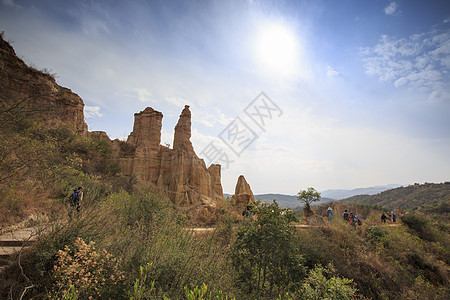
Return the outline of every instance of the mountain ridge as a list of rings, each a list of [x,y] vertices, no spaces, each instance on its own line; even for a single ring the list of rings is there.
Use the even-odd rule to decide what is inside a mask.
[[[372,195],[380,193],[387,190],[397,188],[402,186],[398,184],[389,184],[387,185],[380,185],[371,187],[351,189],[352,190],[346,189],[331,189],[320,192],[323,197],[331,198],[333,199],[340,200],[357,195]]]
[[[331,189],[320,192],[321,194],[321,200],[314,204],[320,204],[333,201],[337,201],[360,195],[372,195],[377,194],[390,189],[401,187],[401,185],[395,184],[387,184],[389,185],[384,185],[362,188],[358,188],[349,190],[345,189]],[[302,206],[302,202],[297,199],[297,195],[293,195],[274,193],[265,193],[263,194],[255,194],[255,199],[257,199],[270,202],[275,199],[280,207],[288,208],[292,208]],[[233,195],[225,193],[223,197],[230,197]]]

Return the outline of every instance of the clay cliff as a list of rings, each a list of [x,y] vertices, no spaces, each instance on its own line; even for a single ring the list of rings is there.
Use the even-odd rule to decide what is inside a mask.
[[[246,205],[250,202],[254,202],[254,196],[249,184],[247,182],[244,176],[240,175],[237,182],[235,189],[235,194],[231,198],[235,199],[236,203],[242,205]]]
[[[135,115],[133,130],[126,141],[113,140],[113,158],[119,161],[123,174],[127,176],[135,176],[138,181],[152,183],[162,188],[174,203],[180,205],[188,205],[202,203],[214,207],[217,200],[223,197],[221,182],[221,165],[212,165],[207,169],[203,160],[196,155],[190,140],[191,134],[191,113],[187,104],[181,114],[175,129],[173,145],[173,149],[160,145],[161,135],[162,113],[149,107]]]
[[[52,127],[66,126],[75,133],[85,135],[88,131],[88,127],[84,120],[84,105],[83,100],[69,89],[59,86],[51,75],[42,72],[27,66],[16,54],[13,48],[0,36],[0,105],[2,110],[13,108],[31,114],[40,115],[34,120],[42,122],[43,126]]]

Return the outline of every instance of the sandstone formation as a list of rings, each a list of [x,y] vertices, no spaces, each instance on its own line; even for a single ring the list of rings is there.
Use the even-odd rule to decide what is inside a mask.
[[[174,138],[173,145],[173,150],[186,153],[189,155],[195,155],[192,144],[190,141],[191,133],[191,113],[187,104],[181,114],[178,122],[175,128]]]
[[[180,205],[202,205],[209,208],[215,207],[217,200],[223,198],[221,182],[221,165],[212,165],[207,169],[203,160],[197,157],[190,140],[191,134],[191,113],[187,105],[183,110],[175,129],[173,145],[173,149],[160,145],[161,139],[162,113],[149,107],[140,112],[135,114],[135,120],[133,129],[126,142],[117,140],[111,141],[105,132],[88,132],[88,127],[84,120],[84,103],[82,99],[70,90],[59,86],[51,75],[27,66],[22,60],[17,57],[12,47],[0,36],[0,111],[6,111],[11,108],[36,115],[35,120],[50,128],[64,127],[79,135],[85,135],[111,143],[112,149],[111,159],[119,162],[122,172],[126,176],[132,176],[141,182],[151,183],[163,189],[174,203]]]
[[[231,198],[235,199],[236,203],[242,205],[246,205],[251,202],[254,202],[254,196],[249,184],[248,184],[243,175],[240,175],[237,182],[235,189],[235,194]]]
[[[62,125],[66,126],[73,132],[84,135],[88,132],[88,127],[84,120],[84,105],[83,100],[69,89],[60,87],[52,76],[27,66],[21,59],[17,57],[13,48],[0,36],[0,104],[2,109],[15,107],[15,109],[40,116],[35,121],[41,121],[45,127],[58,127]]]
[[[139,113],[135,114],[135,120],[133,130],[126,142],[117,140],[113,141],[113,158],[120,162],[122,173],[127,176],[135,176],[138,181],[152,183],[162,188],[173,202],[180,205],[203,204],[214,206],[217,200],[223,197],[220,174],[220,165],[212,165],[207,169],[203,160],[197,157],[190,140],[191,134],[191,113],[187,104],[181,114],[175,129],[173,145],[173,149],[160,145],[161,137],[161,127],[163,114],[149,107]]]

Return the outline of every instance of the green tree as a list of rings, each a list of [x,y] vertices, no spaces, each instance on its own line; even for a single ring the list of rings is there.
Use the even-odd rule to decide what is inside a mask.
[[[305,216],[308,217],[312,212],[310,208],[311,203],[318,201],[320,201],[321,197],[320,193],[315,190],[314,188],[310,187],[309,187],[305,190],[301,190],[297,195],[297,200],[303,201],[305,204],[304,210],[305,212]]]
[[[233,266],[237,272],[237,282],[240,286],[243,292],[270,295],[277,295],[288,287],[293,288],[297,285],[298,287],[305,274],[304,261],[299,252],[297,240],[294,234],[295,229],[288,224],[296,219],[292,211],[288,209],[281,209],[275,201],[271,204],[265,203],[256,202],[257,219],[253,221],[244,222],[239,229],[237,233],[237,238],[233,245],[231,254]]]

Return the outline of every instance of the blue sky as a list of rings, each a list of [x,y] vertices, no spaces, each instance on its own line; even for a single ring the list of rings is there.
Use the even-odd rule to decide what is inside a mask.
[[[150,106],[163,113],[162,144],[172,144],[174,127],[185,104],[189,104],[192,112],[192,142],[197,153],[206,163],[221,162],[224,192],[233,193],[238,176],[243,173],[255,193],[278,193],[293,194],[310,186],[318,190],[363,187],[393,183],[406,185],[418,182],[440,182],[450,180],[450,2],[410,0],[274,1],[40,1],[0,0],[0,28],[22,59],[39,69],[48,69],[57,74],[57,82],[80,95],[86,104],[85,116],[90,130],[106,131],[111,138],[125,138],[132,130],[134,114]],[[245,112],[260,100],[253,101],[262,91],[278,109],[260,128]],[[229,132],[237,118],[254,133],[250,144],[231,144]],[[212,144],[220,155],[213,157],[209,151]]]

